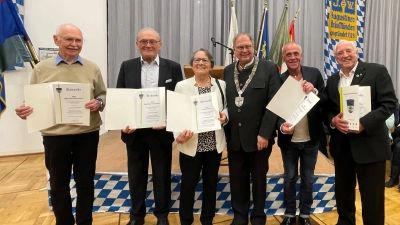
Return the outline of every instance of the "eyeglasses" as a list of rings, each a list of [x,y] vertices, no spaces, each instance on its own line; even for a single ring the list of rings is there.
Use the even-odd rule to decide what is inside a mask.
[[[246,49],[247,50],[251,50],[249,49],[253,48],[253,45],[248,45],[244,46],[235,46],[235,50],[236,49],[239,51],[244,51]]]
[[[194,58],[193,62],[194,61],[196,63],[200,63],[201,60],[203,63],[207,63],[211,61],[210,60],[206,58]]]
[[[161,41],[151,40],[141,40],[137,42],[141,43],[140,44],[144,46],[148,44],[153,45],[155,45],[159,42]]]
[[[82,38],[65,37],[61,37],[60,36],[58,37],[62,38],[65,42],[72,43],[75,41],[76,44],[82,44],[85,40]]]

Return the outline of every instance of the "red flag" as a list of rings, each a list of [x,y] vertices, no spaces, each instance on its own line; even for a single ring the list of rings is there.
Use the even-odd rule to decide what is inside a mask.
[[[295,41],[295,31],[294,24],[295,20],[292,20],[291,22],[288,30],[289,36],[290,41],[296,42]]]

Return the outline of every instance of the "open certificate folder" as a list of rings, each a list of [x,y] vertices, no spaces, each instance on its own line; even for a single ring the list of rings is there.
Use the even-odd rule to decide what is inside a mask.
[[[298,81],[293,78],[289,76],[275,95],[266,108],[285,120],[285,121],[290,123],[294,126],[308,113],[319,100],[319,98],[312,92],[306,95],[303,90],[301,83],[301,81]]]
[[[165,87],[161,87],[157,88],[130,89],[124,88],[111,88],[107,89],[107,95],[106,99],[107,105],[105,109],[105,130],[120,130],[126,128],[126,126],[137,129],[140,128],[149,128],[161,126],[165,126]]]
[[[215,92],[200,95],[188,96],[177,92],[167,91],[167,131],[177,132],[181,132],[184,130],[189,130],[195,133],[198,133],[222,129],[219,119],[218,100]]]
[[[51,127],[57,124],[65,124],[89,126],[90,124],[90,110],[85,108],[85,104],[90,101],[90,84],[59,82],[52,82],[50,83],[36,84],[24,86],[25,105],[32,107],[34,110],[32,114],[27,117],[28,133],[30,133]]]
[[[352,85],[354,86],[341,87],[339,91],[340,91],[340,109],[343,114],[343,119],[348,120],[349,129],[359,131],[359,119],[364,116],[371,111],[371,101],[370,86],[364,86]]]

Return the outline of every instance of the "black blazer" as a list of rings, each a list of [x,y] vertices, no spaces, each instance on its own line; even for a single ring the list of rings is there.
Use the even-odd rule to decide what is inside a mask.
[[[324,105],[323,109],[325,124],[329,127],[331,136],[330,145],[330,150],[331,154],[334,158],[338,157],[342,148],[342,143],[347,139],[349,143],[354,160],[358,163],[371,163],[386,160],[390,158],[390,150],[388,132],[385,123],[386,119],[393,113],[396,107],[397,98],[396,98],[391,78],[385,66],[378,64],[370,63],[366,63],[359,60],[351,85],[371,86],[371,112],[360,119],[360,123],[364,126],[364,130],[358,134],[342,134],[339,130],[330,128],[330,124],[332,120],[340,111],[340,98],[338,88],[340,77],[338,71],[328,79],[326,87],[327,100]]]
[[[142,88],[141,85],[141,58],[140,57],[132,59],[122,62],[117,82],[117,88],[131,88],[138,89]],[[159,76],[158,87],[165,87],[167,90],[174,91],[177,82],[181,81],[183,79],[182,72],[181,68],[179,64],[173,61],[159,57]],[[153,130],[155,134],[160,136],[160,140],[165,141],[166,144],[174,140],[172,132],[167,132],[165,128],[162,130]],[[128,145],[130,145],[134,142],[136,133],[142,132],[146,129],[139,129],[134,132],[130,134],[128,134],[121,132],[121,137],[122,141]],[[152,128],[147,129],[148,130]]]
[[[318,94],[317,94],[320,99],[319,101],[307,114],[308,123],[310,139],[313,141],[319,141],[321,145],[320,150],[326,149],[326,141],[321,114],[321,108],[326,99],[323,77],[318,69],[313,67],[301,66],[301,68],[303,79],[313,84],[314,88],[318,89]],[[280,126],[286,121],[280,117],[277,125],[278,131],[278,146],[282,148],[286,148],[290,143],[293,135],[285,134],[280,133]],[[289,71],[287,71],[281,75],[281,80],[283,84],[290,75]],[[288,98],[290,98],[291,93],[288,93]]]
[[[274,138],[276,135],[275,128],[278,117],[273,113],[265,108],[281,86],[278,69],[276,65],[269,61],[263,60],[259,60],[258,67],[252,80],[242,95],[244,98],[244,104],[240,107],[235,106],[235,99],[238,95],[234,81],[234,70],[235,62],[224,69],[224,77],[226,84],[226,95],[229,118],[229,121],[225,128],[227,139],[227,148],[230,150],[239,150],[241,145],[245,152],[252,152],[257,151],[257,136],[259,135],[269,140],[269,146],[274,145]]]

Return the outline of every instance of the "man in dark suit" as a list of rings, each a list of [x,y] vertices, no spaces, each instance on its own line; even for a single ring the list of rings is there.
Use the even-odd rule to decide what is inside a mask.
[[[326,98],[324,91],[324,82],[320,72],[317,68],[301,66],[302,54],[301,46],[293,42],[290,42],[284,45],[282,53],[282,60],[286,63],[288,70],[280,76],[283,84],[290,76],[298,81],[303,88],[305,94],[312,92],[320,98],[319,102],[294,126],[280,118],[278,121],[278,144],[281,150],[284,168],[284,193],[285,217],[281,225],[288,225],[296,223],[296,184],[298,177],[298,163],[300,158],[300,175],[301,179],[299,208],[300,212],[299,219],[300,223],[304,225],[311,225],[309,218],[312,204],[313,204],[313,182],[315,166],[317,160],[318,150],[323,139],[325,136],[320,112],[322,104]],[[287,97],[290,98],[290,92]]]
[[[385,66],[377,64],[361,62],[358,58],[358,52],[353,42],[343,40],[336,45],[334,51],[335,59],[342,69],[330,77],[327,82],[326,88],[327,100],[323,110],[325,122],[330,129],[331,138],[330,143],[330,150],[335,162],[336,189],[335,189],[338,217],[337,225],[356,225],[355,216],[355,199],[356,195],[355,188],[358,181],[362,204],[362,215],[364,225],[384,225],[384,217],[385,163],[390,157],[390,148],[385,120],[394,112],[397,101],[391,79]],[[348,121],[342,118],[343,114],[340,110],[340,101],[339,88],[352,85],[370,86],[371,92],[371,111],[361,118],[358,131],[348,129]]]
[[[226,82],[226,97],[230,118],[226,128],[227,134],[227,142],[231,195],[231,202],[234,213],[233,225],[241,225],[248,224],[248,216],[250,204],[250,176],[252,183],[253,205],[252,212],[250,218],[251,224],[256,225],[264,225],[266,221],[266,216],[264,210],[266,195],[266,175],[268,171],[268,159],[271,153],[276,129],[277,116],[265,108],[281,85],[278,69],[276,65],[266,60],[260,60],[254,56],[254,42],[250,35],[246,33],[239,33],[234,39],[234,52],[239,61],[227,66],[224,70],[224,78]]]
[[[128,225],[143,225],[146,212],[145,200],[148,176],[149,152],[151,160],[155,206],[154,214],[157,218],[157,225],[162,225],[169,224],[168,219],[171,197],[171,169],[173,134],[166,131],[165,127],[157,127],[141,129],[126,127],[121,134],[121,139],[126,144],[128,161],[128,175],[131,201],[132,207],[130,213],[130,220]],[[141,57],[125,61],[121,65],[117,83],[117,88],[133,88],[137,89],[144,88],[164,87],[168,90],[174,91],[176,83],[183,79],[180,65],[176,62],[159,57],[158,53],[161,48],[161,43],[159,34],[154,30],[150,28],[144,28],[138,33],[136,45],[141,54]]]

